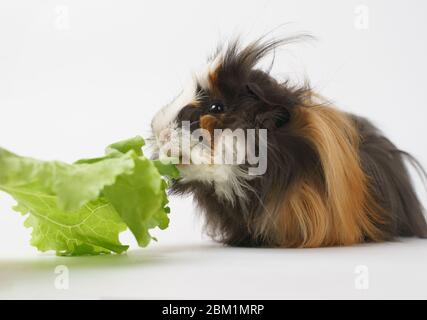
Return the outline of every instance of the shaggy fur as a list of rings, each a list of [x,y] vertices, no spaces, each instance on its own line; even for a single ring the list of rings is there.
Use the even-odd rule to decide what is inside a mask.
[[[262,38],[241,49],[237,41],[217,51],[207,69],[195,78],[194,99],[170,116],[175,124],[186,119],[192,123],[192,129],[205,128],[211,132],[215,129],[257,129],[264,128],[268,130],[268,168],[264,175],[250,179],[244,175],[230,177],[230,190],[225,198],[218,192],[221,181],[215,181],[215,168],[210,168],[205,177],[198,179],[183,178],[174,182],[172,190],[176,194],[191,194],[204,213],[208,233],[215,239],[229,245],[241,246],[292,247],[314,247],[355,244],[367,241],[386,241],[402,236],[427,237],[427,227],[422,208],[410,180],[404,161],[408,159],[419,168],[419,164],[408,154],[400,150],[366,119],[339,111],[311,90],[309,86],[295,87],[286,82],[280,83],[271,77],[269,73],[256,68],[258,61],[278,47],[297,39],[266,41]],[[214,104],[222,104],[224,111],[212,113],[210,107]],[[250,164],[238,166],[239,172],[246,172]],[[182,171],[191,176],[191,165]],[[235,184],[239,184],[239,194],[233,192]],[[230,202],[230,192],[235,200]]]

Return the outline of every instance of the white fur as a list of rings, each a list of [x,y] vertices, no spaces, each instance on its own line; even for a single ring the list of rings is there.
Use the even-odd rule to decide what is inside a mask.
[[[239,166],[235,165],[219,164],[193,164],[179,166],[182,178],[180,183],[186,183],[196,181],[215,186],[215,192],[219,198],[228,201],[234,204],[238,198],[245,199],[245,194],[244,190],[247,186],[246,180],[251,178],[248,174],[242,171]],[[181,145],[179,141],[165,141],[160,137],[168,130],[175,130],[177,127],[176,118],[181,109],[190,103],[197,100],[196,88],[198,83],[202,88],[209,89],[209,74],[214,71],[220,65],[223,55],[219,52],[205,67],[195,74],[193,78],[176,99],[157,113],[152,122],[152,129],[156,139],[158,148],[166,144],[177,146]],[[190,157],[193,163],[213,163],[213,159],[209,159],[211,156],[210,152],[206,152],[198,142],[191,142],[191,150]]]
[[[200,86],[205,89],[210,89],[209,76],[209,74],[215,72],[215,70],[219,67],[223,60],[223,53],[219,52],[216,56],[212,57],[212,59],[205,65],[196,72],[195,77]]]
[[[156,139],[158,139],[162,130],[174,127],[174,122],[180,110],[190,103],[196,100],[196,81],[192,78],[187,85],[176,99],[169,104],[162,108],[155,116],[152,121],[152,129]]]
[[[172,128],[177,116],[181,109],[192,102],[197,101],[197,97],[196,88],[198,83],[203,89],[209,89],[209,74],[214,71],[220,64],[222,60],[222,54],[218,54],[210,61],[196,72],[193,77],[189,79],[187,84],[179,95],[170,103],[161,109],[155,116],[152,121],[152,129],[157,139],[162,131],[167,128]]]
[[[244,190],[247,187],[246,182],[247,175],[236,165],[227,165],[193,165],[181,166],[179,167],[182,177],[181,183],[186,183],[196,181],[204,183],[208,185],[214,185],[216,194],[218,197],[230,202],[234,205],[236,201],[236,197],[238,198],[245,199],[246,197]]]

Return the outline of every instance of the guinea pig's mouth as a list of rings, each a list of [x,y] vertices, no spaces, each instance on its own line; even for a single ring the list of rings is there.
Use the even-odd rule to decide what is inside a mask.
[[[167,161],[173,159],[175,164],[182,166],[199,163],[198,161],[194,162],[193,160],[204,160],[201,162],[205,163],[208,159],[211,153],[210,145],[211,137],[207,137],[205,132],[202,131],[202,134],[197,135],[193,134],[199,130],[198,125],[199,121],[194,121],[185,127],[179,126],[175,123],[172,124],[154,136],[155,137],[153,147],[153,158],[161,160],[163,159]],[[196,151],[201,154],[203,159],[199,159],[200,157],[196,157],[195,153]]]
[[[262,168],[254,174],[248,173],[251,175],[257,175],[265,173],[267,162],[267,134],[261,129],[255,133],[255,129],[237,129],[233,130],[229,129],[220,129],[208,130],[198,127],[199,121],[195,121],[191,122],[187,121],[184,125],[180,126],[176,123],[174,123],[156,135],[153,157],[162,161],[174,163],[180,169],[192,167],[199,165],[206,167],[235,166],[242,166],[246,168],[250,171],[254,168]]]

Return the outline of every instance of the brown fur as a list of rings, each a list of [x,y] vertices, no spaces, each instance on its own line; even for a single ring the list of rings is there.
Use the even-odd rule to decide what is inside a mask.
[[[214,131],[218,123],[218,121],[217,117],[210,115],[204,115],[200,117],[199,124],[200,128],[201,128],[208,131],[210,133],[211,137],[213,137]]]
[[[241,129],[262,128],[268,130],[268,168],[264,175],[245,181],[246,197],[236,196],[236,202],[226,201],[217,194],[215,183],[208,184],[196,181],[185,183],[178,180],[173,183],[173,192],[180,194],[192,194],[204,214],[207,231],[214,239],[230,245],[242,246],[295,247],[316,247],[336,245],[350,245],[367,241],[383,241],[402,236],[427,237],[427,225],[423,214],[424,210],[417,197],[404,163],[405,158],[422,172],[422,168],[416,160],[405,152],[400,150],[367,120],[338,110],[314,93],[309,86],[291,86],[289,82],[279,83],[266,72],[255,68],[258,61],[278,46],[295,40],[295,38],[275,41],[265,41],[261,38],[241,50],[237,42],[229,45],[218,68],[208,76],[209,88],[198,88],[200,108],[184,107],[177,117],[177,121],[188,120],[211,132],[216,128]],[[210,114],[209,107],[216,101],[220,101],[226,108],[222,114]],[[249,164],[239,165],[242,170],[248,169]]]
[[[279,222],[285,227],[287,235],[283,242],[283,246],[307,246],[312,247],[330,245],[349,245],[361,242],[366,237],[375,241],[380,241],[386,238],[377,226],[384,223],[381,214],[382,209],[374,200],[369,193],[368,186],[368,180],[361,167],[359,156],[360,137],[351,120],[343,113],[330,107],[319,106],[297,107],[292,124],[302,137],[309,141],[318,154],[323,172],[324,185],[315,181],[318,177],[312,176],[298,182],[285,200]],[[296,232],[295,237],[289,237]]]

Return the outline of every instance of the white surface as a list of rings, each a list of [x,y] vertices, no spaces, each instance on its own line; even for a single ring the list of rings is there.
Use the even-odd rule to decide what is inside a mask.
[[[320,39],[315,43],[296,46],[277,52],[274,74],[300,80],[306,75],[322,94],[336,101],[340,108],[369,117],[383,129],[398,146],[412,153],[427,166],[426,128],[427,21],[425,17],[427,1],[368,0],[369,27],[366,31],[355,28],[355,10],[362,2],[353,0],[231,1],[143,1],[67,0],[36,1],[2,0],[0,4],[0,145],[18,153],[44,159],[72,160],[102,154],[105,145],[137,134],[148,135],[150,121],[155,112],[177,94],[190,70],[200,65],[219,40],[242,32],[248,40],[289,21],[293,23],[275,31],[275,35],[290,34],[294,31],[309,31]],[[28,245],[30,231],[21,226],[23,219],[9,208],[14,203],[8,196],[0,194],[0,298],[89,298],[112,297],[135,298],[355,298],[426,297],[427,241],[412,240],[396,243],[312,250],[260,250],[224,248],[201,239],[200,223],[193,219],[196,214],[189,199],[172,198],[171,227],[165,232],[155,232],[161,242],[146,249],[136,249],[128,233],[122,237],[134,247],[128,255],[85,258],[61,258],[38,254]],[[70,268],[70,289],[63,291],[54,289],[55,267],[63,263]],[[354,268],[365,264],[369,269],[370,285],[369,290],[356,290]]]
[[[405,299],[409,298],[416,299],[427,299],[425,271],[427,267],[427,247],[425,241],[414,240],[397,243],[366,245],[349,248],[298,249],[246,249],[226,248],[207,242],[194,241],[172,245],[163,244],[145,249],[130,251],[127,255],[69,258],[45,256],[16,259],[2,259],[0,263],[1,271],[0,298],[51,299],[77,298],[92,299],[327,299],[331,298],[338,299]],[[66,265],[69,271],[69,288],[65,290],[55,288],[55,268],[59,265]],[[368,271],[368,288],[362,290],[354,284],[358,275],[354,273],[358,266],[366,266]]]

